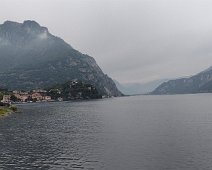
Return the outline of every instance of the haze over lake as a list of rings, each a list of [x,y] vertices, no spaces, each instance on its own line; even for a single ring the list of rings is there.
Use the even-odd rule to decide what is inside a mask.
[[[0,119],[0,170],[33,169],[46,169],[59,170],[67,169],[128,170],[162,170],[166,169],[177,170],[188,170],[199,169],[210,170],[212,166],[212,147],[211,143],[212,139],[212,109],[211,94],[198,94],[194,95],[147,96],[125,97],[79,102],[38,103],[18,106],[22,113],[17,113]]]

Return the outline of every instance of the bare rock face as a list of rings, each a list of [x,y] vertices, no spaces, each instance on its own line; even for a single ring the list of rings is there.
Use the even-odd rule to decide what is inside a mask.
[[[74,49],[62,39],[51,34],[46,27],[42,27],[36,21],[25,21],[22,23],[7,21],[4,24],[0,25],[0,62],[0,73],[0,87],[6,87],[10,89],[32,89],[48,87],[60,83],[64,83],[76,79],[92,84],[104,95],[121,96],[122,94],[117,88],[112,79],[105,75],[92,57],[85,55]]]

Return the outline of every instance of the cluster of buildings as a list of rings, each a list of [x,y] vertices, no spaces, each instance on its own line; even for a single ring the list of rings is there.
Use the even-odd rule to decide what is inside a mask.
[[[8,95],[4,95],[2,101],[0,101],[4,103],[19,102],[35,102],[48,101],[52,101],[51,96],[49,96],[47,95],[47,91],[43,90],[33,90],[29,92],[19,91],[15,90],[17,91],[12,91],[12,93]]]
[[[40,89],[36,90],[26,91],[19,91],[17,90],[13,91],[9,91],[6,89],[0,89],[0,95],[2,99],[2,94],[3,94],[3,98],[0,103],[15,103],[22,102],[20,103],[27,102],[34,102],[55,101],[79,100],[96,99],[104,98],[97,90],[93,85],[80,81],[74,80],[75,81],[70,81],[66,83],[59,85],[56,87],[49,89],[48,90],[48,91]]]

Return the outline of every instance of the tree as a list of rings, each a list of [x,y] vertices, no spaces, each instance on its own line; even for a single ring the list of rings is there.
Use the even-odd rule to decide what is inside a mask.
[[[0,92],[0,102],[3,98],[3,94],[4,93]]]
[[[10,100],[14,102],[17,102],[18,100],[18,99],[15,95],[11,95]]]

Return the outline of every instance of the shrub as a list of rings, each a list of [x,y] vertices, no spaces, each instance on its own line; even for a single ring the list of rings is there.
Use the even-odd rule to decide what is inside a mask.
[[[17,107],[13,105],[12,104],[9,108],[13,111],[15,111],[13,112],[17,111]]]

